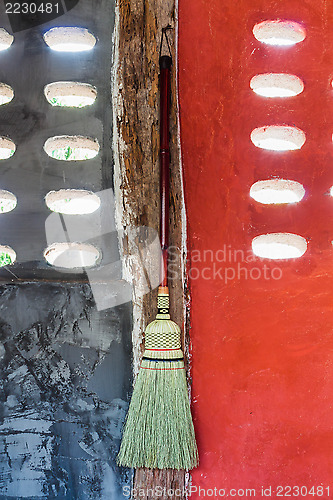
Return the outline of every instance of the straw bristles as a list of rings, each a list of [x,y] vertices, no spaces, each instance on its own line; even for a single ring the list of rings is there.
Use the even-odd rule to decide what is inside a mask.
[[[155,320],[146,329],[146,349],[138,377],[134,389],[124,429],[120,451],[117,460],[119,465],[136,468],[143,467],[147,468],[189,470],[198,465],[198,455],[190,407],[182,352],[179,348],[179,337],[175,345],[175,333],[179,331],[179,327],[170,320]],[[165,346],[168,331],[173,340],[172,344]],[[152,343],[153,338],[157,341]]]

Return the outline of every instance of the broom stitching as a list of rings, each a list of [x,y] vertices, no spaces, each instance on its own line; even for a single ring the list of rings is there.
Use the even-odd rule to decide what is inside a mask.
[[[145,367],[141,366],[140,369],[147,370],[159,371],[174,370],[185,370],[185,368],[183,367],[166,368],[155,368]]]
[[[147,351],[177,351],[181,349],[175,348],[166,349],[158,348],[152,349],[148,348],[150,349],[144,349]]]
[[[159,358],[153,358],[143,356],[142,360],[145,360],[157,362],[161,361],[162,362],[169,362],[184,361],[184,358],[171,358],[167,359]]]

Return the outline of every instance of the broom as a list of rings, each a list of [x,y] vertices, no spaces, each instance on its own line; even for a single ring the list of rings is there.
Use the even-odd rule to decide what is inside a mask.
[[[145,333],[145,350],[124,426],[121,445],[117,460],[119,465],[135,468],[190,470],[198,465],[198,455],[189,401],[179,326],[170,320],[169,309],[168,270],[169,172],[170,153],[169,148],[170,77],[172,61],[169,43],[168,44],[170,56],[159,56],[160,68],[160,188],[161,204],[160,235],[162,251],[161,268],[163,279],[158,291],[157,315],[155,320],[147,326]],[[168,43],[164,27],[162,34],[161,49],[164,35]]]

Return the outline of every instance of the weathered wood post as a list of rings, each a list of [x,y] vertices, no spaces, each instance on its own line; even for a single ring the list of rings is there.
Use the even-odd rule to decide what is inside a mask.
[[[113,96],[115,105],[114,120],[115,186],[119,204],[119,222],[124,227],[144,225],[158,230],[159,216],[159,99],[158,87],[159,65],[159,45],[163,28],[169,24],[174,28],[171,32],[173,58],[175,62],[176,12],[177,6],[175,0],[119,0],[117,7],[115,46],[116,56],[113,77]],[[179,272],[176,279],[172,280],[171,309],[174,321],[182,325],[184,321],[184,294],[182,281],[183,261],[182,235],[185,230],[183,218],[183,197],[180,166],[180,155],[178,141],[178,125],[175,63],[172,77],[171,129],[171,179],[170,210],[171,226],[170,242]],[[185,484],[185,471],[138,469],[135,474],[134,490],[147,491],[147,495],[139,497],[152,499],[151,490],[158,486],[167,490],[183,489]],[[138,366],[138,360],[142,350],[142,333],[146,324],[155,316],[156,290],[142,298],[133,299],[134,328],[133,337],[135,370]],[[183,497],[166,495],[157,498],[181,498]],[[185,341],[184,351],[187,352],[187,346]]]

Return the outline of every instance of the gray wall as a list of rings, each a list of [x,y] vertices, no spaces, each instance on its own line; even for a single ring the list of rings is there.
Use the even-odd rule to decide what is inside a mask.
[[[55,21],[15,33],[15,42],[8,51],[0,53],[0,81],[11,85],[15,92],[14,101],[0,108],[0,135],[7,135],[18,145],[14,157],[0,162],[0,188],[10,190],[18,197],[18,206],[13,212],[0,215],[0,244],[10,244],[17,253],[17,263],[8,270],[0,269],[0,498],[123,499],[121,488],[130,482],[130,471],[120,470],[115,464],[131,383],[131,303],[98,311],[86,275],[73,272],[63,273],[50,267],[41,256],[46,245],[45,220],[50,214],[42,199],[49,190],[64,188],[84,188],[97,192],[112,187],[112,115],[110,81],[114,4],[109,0],[80,0],[76,7]],[[83,162],[62,162],[49,158],[43,150],[44,141],[51,135],[78,134],[96,137],[102,146],[100,154],[94,159]],[[44,84],[59,80],[75,80],[90,83],[97,87],[98,97],[94,105],[85,109],[52,108],[43,97]],[[87,27],[99,39],[95,49],[90,53],[74,54],[52,52],[44,43],[42,35],[48,28],[61,25]],[[0,7],[1,26],[11,29],[2,3]],[[108,256],[109,238],[103,237],[100,242],[104,256]]]
[[[130,343],[131,319],[129,304],[101,312],[97,311],[89,285],[44,283],[7,284],[0,286],[0,498],[118,499],[122,497],[121,487],[129,481],[129,473],[116,467],[115,458],[120,442],[120,434],[127,407],[126,399],[131,387]]]
[[[0,107],[0,135],[9,136],[18,147],[13,157],[0,161],[0,187],[14,193],[18,199],[18,207],[0,219],[0,244],[9,244],[14,248],[18,256],[15,274],[20,277],[42,277],[43,273],[33,271],[47,269],[46,277],[55,276],[61,280],[62,275],[53,271],[44,261],[42,255],[46,245],[45,220],[50,213],[44,202],[44,197],[49,190],[80,188],[96,191],[112,187],[112,115],[110,78],[112,59],[112,39],[114,16],[114,4],[109,0],[81,0],[75,8],[52,22],[16,33],[13,45],[6,51],[0,53],[0,81],[11,85],[16,93],[12,103]],[[96,158],[87,161],[67,162],[50,158],[43,150],[44,141],[53,135],[73,135],[77,134],[97,138],[102,149]],[[95,104],[82,109],[53,107],[45,99],[43,89],[47,83],[63,80],[87,82],[97,87],[98,95]],[[65,53],[52,51],[43,41],[43,33],[53,26],[86,26],[99,40],[92,51],[79,53]],[[1,3],[1,26],[11,28]],[[3,277],[9,273],[2,272]]]

